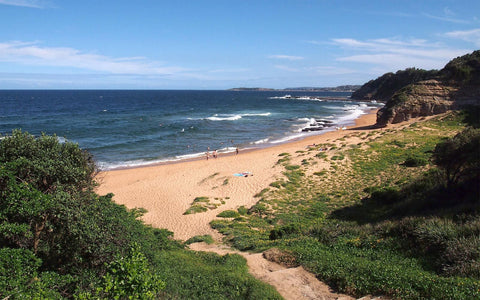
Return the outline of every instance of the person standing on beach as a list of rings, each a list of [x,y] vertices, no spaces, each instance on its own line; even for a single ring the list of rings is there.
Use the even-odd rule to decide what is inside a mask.
[[[212,154],[215,159],[217,158],[217,150],[214,150]]]
[[[204,154],[206,154],[206,159],[208,162],[209,156],[209,151],[208,151]]]
[[[238,147],[236,147],[236,155],[238,155],[239,151]]]

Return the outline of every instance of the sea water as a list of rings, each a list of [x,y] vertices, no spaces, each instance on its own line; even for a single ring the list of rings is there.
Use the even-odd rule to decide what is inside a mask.
[[[307,92],[290,92],[270,91],[241,91],[99,90],[0,90],[0,135],[9,135],[15,129],[21,129],[34,135],[47,134],[56,134],[61,142],[68,140],[91,152],[101,170],[150,164],[204,156],[206,151],[216,151],[220,154],[244,149],[269,146],[353,124],[355,119],[377,104],[348,101],[351,93]],[[326,120],[330,126],[321,131],[309,132],[301,131],[319,120]]]

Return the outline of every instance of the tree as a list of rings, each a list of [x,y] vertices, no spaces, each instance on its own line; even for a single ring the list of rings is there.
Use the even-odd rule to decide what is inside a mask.
[[[438,144],[435,148],[433,155],[434,163],[438,165],[443,171],[445,175],[447,188],[452,188],[461,181],[467,179],[476,180],[477,186],[479,182],[480,172],[480,129],[467,128],[453,137],[446,140]]]
[[[156,299],[159,292],[165,288],[165,283],[161,280],[159,275],[151,273],[148,266],[148,262],[145,256],[139,249],[138,245],[133,244],[127,257],[119,257],[108,265],[107,273],[104,277],[103,286],[98,289],[97,293],[106,299]]]
[[[0,140],[0,246],[5,246],[28,249],[52,267],[69,264],[79,260],[78,250],[78,244],[70,237],[78,235],[78,230],[72,230],[79,225],[84,217],[83,210],[98,198],[93,192],[95,185],[94,176],[96,172],[95,164],[90,154],[80,149],[78,145],[70,142],[60,143],[56,136],[43,135],[37,138],[20,130],[14,130],[12,135]]]
[[[70,142],[60,143],[56,136],[50,136],[43,134],[40,137],[36,138],[28,133],[20,130],[14,130],[11,136],[8,136],[1,140],[0,145],[0,163],[7,169],[13,172],[16,177],[32,185],[41,192],[51,194],[60,189],[70,193],[82,190],[90,190],[96,185],[94,179],[97,169],[92,156],[86,151],[79,148],[78,144]]]
[[[147,261],[155,255],[155,251],[171,247],[179,248],[180,244],[170,240],[171,232],[146,226],[139,218],[145,211],[140,209],[128,210],[125,206],[114,203],[111,194],[100,196],[94,192],[96,167],[91,155],[87,152],[80,149],[78,145],[70,142],[60,143],[56,137],[44,135],[36,137],[16,129],[11,135],[0,140],[0,270],[9,270],[21,275],[15,282],[7,278],[0,277],[0,286],[5,285],[12,291],[19,291],[36,286],[38,291],[43,292],[50,283],[58,289],[62,288],[62,294],[71,296],[75,291],[91,291],[106,273],[117,257],[124,257],[129,253],[131,245],[137,244],[135,255],[140,268],[146,269]],[[32,263],[7,264],[7,259],[2,259],[2,257],[16,257],[18,261],[27,260]],[[136,279],[139,283],[143,279],[154,280],[147,274]],[[68,282],[65,278],[75,278],[75,283]],[[119,275],[110,269],[113,277]],[[144,285],[146,292],[150,285]]]

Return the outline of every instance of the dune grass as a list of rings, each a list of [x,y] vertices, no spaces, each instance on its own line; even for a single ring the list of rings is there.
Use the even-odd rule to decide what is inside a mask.
[[[436,144],[446,137],[450,137],[462,130],[465,126],[463,115],[459,113],[452,113],[419,123],[415,123],[402,129],[380,131],[360,134],[363,139],[361,147],[330,147],[329,154],[332,158],[329,169],[316,172],[311,176],[306,176],[309,164],[291,165],[292,155],[282,154],[278,163],[285,167],[285,179],[274,181],[269,188],[258,195],[259,200],[241,219],[212,221],[211,226],[225,235],[225,241],[240,250],[262,251],[274,247],[290,251],[303,266],[338,290],[359,297],[367,294],[382,295],[405,299],[431,298],[440,299],[472,299],[480,297],[480,231],[479,202],[452,203],[439,186],[435,167],[431,162],[431,154]],[[312,151],[311,155],[325,160],[324,151],[317,154]]]

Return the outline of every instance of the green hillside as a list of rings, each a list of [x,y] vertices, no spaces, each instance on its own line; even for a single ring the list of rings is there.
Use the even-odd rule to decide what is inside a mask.
[[[221,256],[214,254],[204,254],[186,250],[183,244],[172,239],[172,232],[147,226],[138,219],[145,211],[141,209],[129,210],[124,206],[112,202],[112,194],[101,196],[94,193],[96,168],[91,155],[70,142],[62,144],[53,136],[34,137],[18,130],[0,140],[0,299],[61,299],[65,298],[88,299],[281,299],[278,293],[271,287],[254,279],[248,272],[245,259],[238,255]]]

